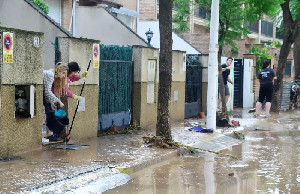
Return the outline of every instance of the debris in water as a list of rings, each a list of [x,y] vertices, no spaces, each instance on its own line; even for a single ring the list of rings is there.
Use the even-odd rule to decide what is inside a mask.
[[[257,128],[254,130],[259,131],[271,131],[269,129]]]
[[[179,145],[175,142],[170,141],[162,137],[156,136],[152,136],[154,137],[142,137],[145,143],[149,147],[155,146],[156,147],[160,148],[175,149],[179,147]]]
[[[234,126],[240,126],[240,125],[239,121],[232,120],[231,122],[233,125]]]
[[[213,129],[211,128],[204,128],[200,126],[195,126],[197,127],[193,127],[189,129],[189,131],[193,131],[205,133],[213,133]]]
[[[240,140],[242,139],[243,141],[245,139],[245,135],[239,132],[235,132],[235,131],[232,133],[232,137]]]

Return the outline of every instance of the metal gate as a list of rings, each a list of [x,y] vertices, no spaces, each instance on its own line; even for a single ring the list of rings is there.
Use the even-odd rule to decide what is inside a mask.
[[[112,126],[120,127],[130,125],[131,121],[132,104],[133,80],[133,70],[132,51],[132,47],[125,47],[110,45],[100,45],[100,56],[99,79],[99,117],[98,132],[104,132]]]
[[[242,108],[243,106],[243,86],[244,70],[243,59],[234,59],[234,93],[233,102],[234,100],[233,106],[236,108]]]
[[[199,61],[199,55],[187,55],[186,76],[185,98],[185,118],[188,118],[197,116],[200,111],[201,113],[202,93],[202,67]]]

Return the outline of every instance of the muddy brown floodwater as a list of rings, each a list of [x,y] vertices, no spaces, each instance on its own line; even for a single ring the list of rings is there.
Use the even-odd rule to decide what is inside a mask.
[[[208,153],[197,153],[193,155],[185,156],[179,156],[149,167],[136,173],[131,175],[132,179],[126,184],[104,193],[136,193],[179,194],[200,193],[210,194],[217,193],[226,194],[239,193],[243,194],[264,193],[300,193],[300,128],[299,130],[300,117],[299,113],[286,113],[276,116],[271,119],[260,119],[254,124],[250,126],[243,132],[246,138],[243,143],[224,151],[238,157],[238,159],[232,159]]]

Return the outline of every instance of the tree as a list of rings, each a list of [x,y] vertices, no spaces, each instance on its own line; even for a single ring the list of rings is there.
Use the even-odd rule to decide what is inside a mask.
[[[284,40],[283,38],[283,43],[280,50],[279,60],[277,69],[276,73],[277,77],[274,84],[274,89],[273,100],[271,110],[274,112],[279,112],[280,92],[282,87],[283,81],[284,71],[286,63],[287,58],[289,54],[292,44],[294,43],[297,38],[299,29],[297,28],[300,24],[300,15],[299,11],[300,7],[300,2],[296,0],[284,0],[286,1],[281,4],[280,4],[282,12],[283,32]],[[297,12],[293,17],[293,15],[291,11],[294,7],[294,5],[297,9],[298,7]]]
[[[171,89],[172,73],[172,0],[159,0],[159,19],[160,41],[160,46],[159,69],[159,84],[158,99],[157,116],[156,135],[162,137],[167,140],[172,140],[171,132],[171,128],[169,118],[170,113],[169,109]]]
[[[299,34],[296,40],[295,39],[294,48],[294,61],[295,73],[295,77],[297,80],[300,75],[300,38]],[[299,30],[300,26],[298,29],[299,32],[300,28]]]
[[[299,32],[298,32],[298,36],[294,43],[294,59],[295,75],[296,80],[300,75],[300,37]],[[300,1],[295,0],[292,2],[291,11],[293,18],[296,18],[300,13]],[[298,31],[300,30],[300,26],[298,24]]]

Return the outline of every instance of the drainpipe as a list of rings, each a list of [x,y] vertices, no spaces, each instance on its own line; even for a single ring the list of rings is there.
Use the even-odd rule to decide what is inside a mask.
[[[137,13],[138,13],[136,25],[136,32],[137,32],[139,20],[139,0],[135,1],[137,2]]]
[[[75,25],[76,22],[75,17],[76,13],[75,15],[76,10],[75,12],[76,8],[76,0],[73,0],[73,4],[72,15],[72,22],[73,26],[72,27],[72,31],[73,37],[76,37],[76,23]]]

